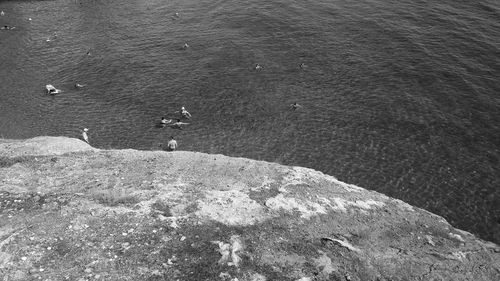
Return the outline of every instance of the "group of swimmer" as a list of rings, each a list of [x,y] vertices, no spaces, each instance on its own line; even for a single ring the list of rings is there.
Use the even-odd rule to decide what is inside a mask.
[[[49,84],[47,85],[46,86],[46,93],[53,96],[57,94],[62,93],[62,90],[55,88],[53,85]],[[78,89],[82,88],[86,86],[85,84],[76,83],[75,82],[74,87]]]
[[[184,106],[182,106],[180,111],[176,111],[175,113],[179,113],[180,114],[180,118],[178,118],[174,121],[173,119],[168,119],[164,117],[161,118],[160,122],[160,126],[163,128],[167,126],[178,129],[182,130],[184,125],[188,125],[190,123],[183,122],[182,123],[181,118],[187,119],[191,119],[191,114],[186,110]],[[172,151],[176,150],[178,145],[176,140],[175,140],[173,136],[171,136],[171,138],[167,144],[167,151]]]
[[[188,125],[189,123],[182,122],[180,118],[177,118],[175,122],[173,119],[168,119],[164,117],[162,117],[160,121],[160,124],[162,128],[166,126],[171,126],[172,128],[181,129],[183,125]],[[178,145],[177,142],[172,135],[171,138],[167,144],[167,151],[175,151]],[[189,119],[191,118],[191,114],[186,110],[184,106],[182,106],[180,111],[176,111],[176,113],[180,113],[181,118]],[[290,105],[291,110],[296,110],[302,107],[303,106],[299,105],[296,101],[294,103]],[[88,142],[88,138],[86,134],[85,128],[83,134],[84,139]]]
[[[191,119],[191,114],[186,110],[184,106],[182,106],[180,111],[174,112],[180,114],[180,118],[178,118],[174,121],[173,119],[169,119],[162,117],[160,121],[160,126],[163,128],[169,126],[173,128],[182,130],[184,125],[187,125],[191,123],[181,122],[181,118],[187,119]],[[167,151],[172,151],[176,150],[178,145],[176,141],[172,135],[171,138],[167,144]],[[82,132],[82,137],[85,142],[89,143],[89,138],[87,133],[89,128],[84,128]],[[301,105],[295,102],[289,106],[292,110],[296,110],[302,107]]]
[[[173,119],[169,119],[162,117],[160,121],[160,126],[163,128],[167,126],[177,129],[182,130],[184,125],[188,125],[191,123],[182,122],[181,119],[191,119],[191,114],[182,106],[180,111],[174,112],[180,114],[180,118]],[[167,151],[175,151],[178,145],[176,141],[172,135],[167,145]],[[89,143],[89,138],[87,133],[89,130],[88,128],[84,128],[82,132],[82,137],[85,142]],[[296,110],[302,107],[302,106],[295,102],[289,106],[292,110]],[[78,89],[82,88],[86,86],[85,84],[75,83],[74,87]],[[47,42],[57,38],[57,33],[55,33],[50,37],[48,37]],[[256,70],[262,70],[263,68],[260,64],[256,64],[254,68]],[[191,47],[185,42],[182,48],[185,50]],[[299,66],[302,70],[307,66],[303,62]],[[0,29],[13,29],[14,27],[5,26]],[[175,19],[180,17],[179,13],[175,13],[174,15]],[[90,50],[89,49],[85,55],[90,56]],[[4,15],[3,10],[1,15]],[[62,91],[57,91],[58,93]]]
[[[0,30],[11,30],[16,28],[13,26],[5,25],[1,27],[0,26]],[[5,15],[4,11],[1,11],[0,14],[0,16],[4,16]]]
[[[169,126],[173,128],[180,129],[182,129],[182,126],[187,125],[190,123],[182,122],[180,118],[177,118],[175,122],[173,119],[167,119],[163,116],[160,121],[161,128],[162,127]],[[167,144],[167,150],[170,151],[174,151],[177,147],[178,146],[177,142],[172,135],[170,140]],[[175,112],[180,114],[181,118],[183,118],[187,119],[191,118],[191,114],[184,108],[186,107],[181,107],[181,110]],[[82,137],[85,142],[89,143],[89,138],[87,133],[89,130],[88,128],[84,128],[82,131]]]
[[[7,25],[3,25],[5,26],[0,27],[0,30],[12,30],[16,28],[17,27]],[[5,14],[4,10],[3,12],[2,10],[0,13],[0,16],[4,16]],[[30,21],[33,19],[29,18],[27,19]]]
[[[180,111],[176,111],[176,113],[179,113],[181,117],[176,119],[175,121],[172,119],[168,119],[164,117],[161,118],[160,123],[161,127],[169,126],[173,128],[180,129],[185,125],[187,125],[190,123],[182,122],[181,119],[182,118],[189,119],[191,118],[191,114],[184,108],[186,107],[181,107],[181,109]]]

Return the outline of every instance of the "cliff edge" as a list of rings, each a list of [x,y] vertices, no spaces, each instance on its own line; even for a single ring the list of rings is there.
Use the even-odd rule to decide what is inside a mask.
[[[79,140],[61,137],[40,137],[27,140],[0,140],[0,276],[5,280],[254,280],[500,280],[500,247],[451,226],[441,217],[378,193],[341,182],[335,178],[313,170],[239,158],[191,152],[176,152],[96,149]]]

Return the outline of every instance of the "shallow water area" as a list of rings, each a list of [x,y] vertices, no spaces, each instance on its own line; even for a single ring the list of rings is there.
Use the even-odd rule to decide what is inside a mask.
[[[42,135],[81,136],[81,130],[86,126],[92,146],[103,148],[159,149],[174,135],[181,149],[238,156],[312,168],[337,177],[343,181],[379,191],[444,216],[454,225],[500,243],[500,82],[500,4],[496,1],[483,0],[473,3],[461,1],[286,1],[282,0],[220,1],[172,1],[146,0],[77,1],[58,0],[54,1],[0,1],[0,25],[16,26],[14,30],[0,30],[0,136],[4,138],[25,138]],[[182,105],[193,115],[182,130],[157,127],[160,117],[176,118]],[[44,93],[46,83],[64,91],[60,95],[49,96]],[[288,106],[297,101],[302,107],[294,111]],[[84,88],[74,88],[75,83],[85,84]]]

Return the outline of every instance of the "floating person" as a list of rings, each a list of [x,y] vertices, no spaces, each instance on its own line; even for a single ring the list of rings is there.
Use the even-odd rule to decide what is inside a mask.
[[[172,123],[174,121],[171,119],[167,119],[164,117],[162,117],[160,121],[160,125],[161,127],[165,127],[167,125]]]
[[[31,19],[33,18],[28,18],[29,21],[33,20]]]
[[[169,124],[171,127],[178,129],[181,129],[182,131],[182,127],[183,125],[187,125],[190,123],[181,122],[181,120],[179,119],[177,119],[176,122]]]
[[[172,135],[170,140],[167,144],[167,151],[172,151],[176,150],[177,146],[178,146],[177,142]]]
[[[188,43],[184,43],[183,47],[181,47],[185,50],[189,48],[190,46],[189,47]]]
[[[83,84],[75,83],[74,87],[75,85],[75,88],[82,88],[86,86],[87,85]]]
[[[294,102],[294,103],[290,105],[290,108],[293,110],[295,110],[300,108],[303,107],[296,102]]]
[[[61,90],[57,89],[52,85],[51,84],[47,84],[46,87],[47,94],[53,95],[58,94],[62,92]]]
[[[13,26],[4,25],[6,26],[2,26],[0,29],[5,30],[10,30],[15,29],[15,27]]]
[[[175,18],[179,18],[180,16],[178,12],[177,11],[174,15]]]
[[[0,16],[4,16],[5,14],[3,10],[0,12]]]
[[[191,118],[191,114],[184,108],[186,107],[181,107],[181,112],[180,110],[181,117],[188,119]]]
[[[307,67],[305,63],[302,63],[298,66],[302,69],[305,69]]]
[[[84,128],[82,134],[82,138],[83,138],[85,142],[89,143],[89,139],[87,134],[88,130],[87,128]]]
[[[256,64],[255,69],[256,70],[261,70],[263,68],[260,64]]]
[[[88,56],[92,55],[91,54],[91,49],[89,49],[86,54]]]

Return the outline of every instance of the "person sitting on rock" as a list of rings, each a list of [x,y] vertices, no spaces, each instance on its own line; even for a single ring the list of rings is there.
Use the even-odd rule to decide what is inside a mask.
[[[168,151],[172,151],[176,150],[178,144],[177,143],[173,136],[171,136],[171,138],[167,145],[167,149]]]
[[[88,130],[87,128],[84,128],[82,133],[82,137],[85,141],[85,142],[89,143],[89,139],[87,134]]]

